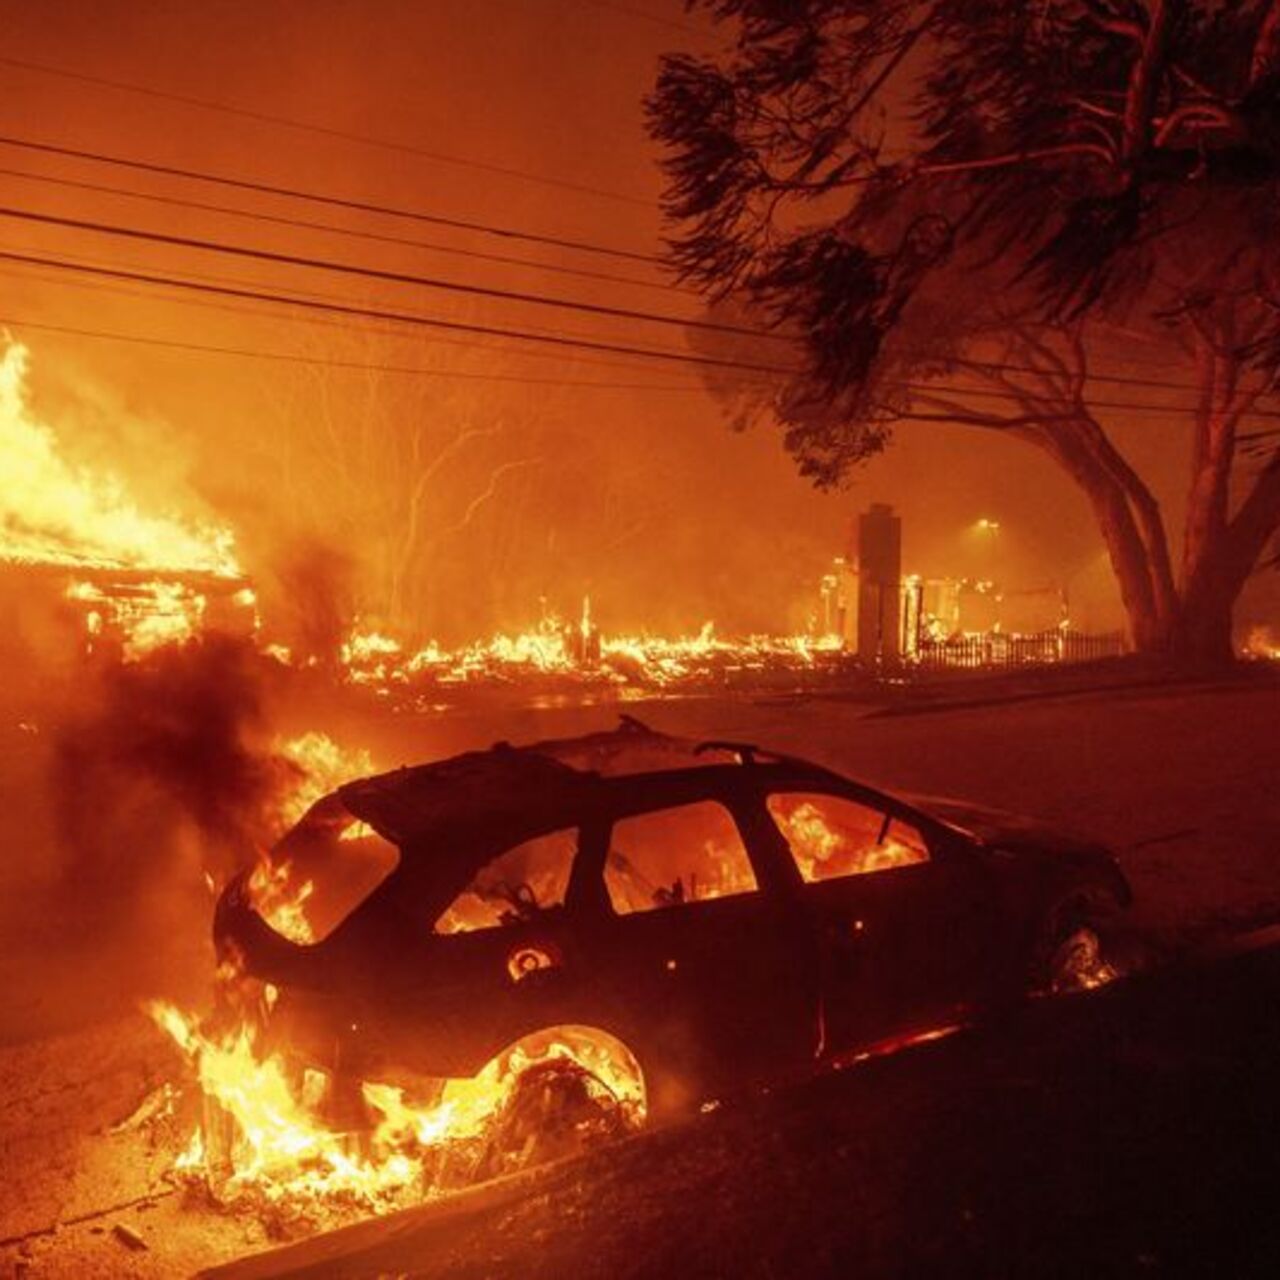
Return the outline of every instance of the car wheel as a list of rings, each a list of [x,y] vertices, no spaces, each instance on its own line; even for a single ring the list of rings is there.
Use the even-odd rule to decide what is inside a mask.
[[[615,1095],[592,1073],[572,1060],[554,1059],[534,1065],[521,1074],[501,1112],[495,1119],[477,1163],[474,1176],[477,1182],[577,1155],[622,1138],[634,1131],[636,1124]]]
[[[1062,995],[1091,990],[1106,984],[1117,976],[1117,970],[1108,960],[1103,927],[1105,919],[1116,910],[1113,904],[1109,912],[1105,904],[1073,899],[1061,904],[1050,913],[1041,932],[1032,966],[1031,987],[1034,994]]]
[[[522,1038],[497,1057],[490,1067],[514,1076],[502,1106],[489,1123],[470,1180],[480,1181],[579,1154],[634,1133],[644,1124],[648,1110],[647,1078],[636,1057],[625,1043],[596,1027],[560,1026]]]

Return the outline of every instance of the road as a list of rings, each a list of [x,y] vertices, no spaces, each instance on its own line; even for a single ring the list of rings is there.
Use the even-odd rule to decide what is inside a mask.
[[[1271,1091],[1249,1035],[1278,1006],[1272,989],[1245,985],[1246,996],[1222,1003],[1229,1025],[1201,1030],[1224,1046],[1218,1066],[1200,1064],[1194,1037],[1133,1050],[1174,1059],[1169,1071],[1133,1075],[1125,1058],[1085,1053],[1080,1088],[1066,1057],[1043,1078],[997,1040],[977,1036],[913,1050],[907,1068],[873,1065],[853,1083],[837,1080],[651,1141],[665,1170],[634,1196],[623,1193],[629,1153],[605,1164],[589,1195],[558,1191],[539,1219],[511,1210],[512,1229],[543,1233],[541,1247],[567,1267],[568,1254],[576,1213],[608,1252],[613,1220],[626,1240],[632,1214],[651,1215],[677,1241],[715,1240],[727,1260],[751,1261],[732,1240],[776,1218],[775,1206],[814,1202],[816,1212],[867,1220],[858,1253],[897,1271],[889,1241],[925,1239],[915,1215],[967,1176],[986,1181],[976,1248],[990,1248],[995,1230],[1017,1233],[999,1206],[1058,1186],[1053,1170],[1035,1162],[1066,1139],[1081,1144],[1069,1167],[1086,1186],[1103,1176],[1093,1214],[1108,1196],[1120,1205],[1125,1189],[1108,1180],[1122,1161],[1125,1108],[1168,1090],[1198,1106],[1208,1147],[1218,1122],[1248,1124],[1239,1100]],[[1275,683],[1118,691],[954,707],[890,709],[839,698],[669,700],[628,706],[656,728],[694,736],[745,739],[804,754],[888,787],[952,796],[1036,814],[1113,843],[1137,893],[1134,926],[1160,951],[1171,953],[1214,935],[1280,918],[1280,698]],[[38,928],[39,950],[0,946],[0,1153],[6,1178],[0,1201],[0,1238],[25,1235],[148,1193],[172,1153],[113,1129],[174,1064],[135,1011],[139,998],[191,989],[191,960],[207,965],[207,895],[198,886],[184,915],[173,886],[197,875],[189,861],[158,866],[151,902],[164,905],[164,931],[145,933],[149,980],[172,981],[173,988],[141,988],[99,939],[87,951],[15,888],[42,842],[38,823],[21,829],[23,859],[9,859],[7,903]],[[22,1263],[31,1277],[92,1275],[177,1276],[267,1245],[260,1227],[170,1199],[73,1224],[0,1251],[0,1266]],[[619,707],[545,707],[400,718],[358,707],[283,706],[282,733],[321,727],[348,747],[365,746],[385,768],[505,739],[519,742],[610,726]],[[1230,1151],[1211,1167],[1195,1153],[1159,1147],[1159,1124],[1177,1129],[1172,1101],[1154,1116],[1139,1181],[1184,1164],[1202,1173],[1199,1189],[1217,1202],[1234,1197]],[[4,741],[0,788],[17,809],[36,780],[41,737],[21,732]],[[701,1225],[726,1184],[728,1224],[719,1234]],[[753,1180],[724,1183],[739,1150],[753,1152]],[[150,1248],[132,1253],[110,1231],[117,1222],[143,1233]],[[459,1275],[487,1273],[483,1246],[459,1257]],[[964,1240],[927,1210],[928,1225],[953,1253]],[[1110,1260],[1146,1257],[1147,1243],[1127,1236]],[[1150,1233],[1168,1259],[1168,1225],[1153,1220]],[[503,1257],[530,1261],[532,1235]],[[479,1242],[493,1234],[498,1217],[477,1228]],[[777,1252],[774,1275],[794,1273]],[[130,856],[147,857],[155,850],[141,842]],[[614,1216],[590,1216],[598,1199]],[[1071,1122],[1054,1129],[1059,1105]],[[648,1258],[659,1245],[642,1232]],[[909,1116],[885,1128],[879,1117]],[[823,1198],[833,1181],[842,1197]]]

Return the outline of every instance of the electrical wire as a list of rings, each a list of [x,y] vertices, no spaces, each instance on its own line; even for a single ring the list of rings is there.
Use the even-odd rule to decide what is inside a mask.
[[[77,190],[111,195],[139,201],[239,218],[297,229],[310,230],[373,242],[382,243],[476,260],[652,290],[692,292],[667,283],[641,280],[631,277],[496,254],[383,233],[361,230],[328,223],[277,215],[104,184],[0,167],[0,175]]]
[[[14,57],[0,56],[0,65],[58,78],[225,114],[249,120],[398,153],[414,155],[434,162],[650,209],[653,204],[652,199],[454,155],[387,139],[383,139],[233,104],[126,82]]]
[[[398,218],[451,229],[659,266],[665,265],[661,256],[571,238],[546,235],[478,221],[445,216],[399,206],[317,192],[143,160],[0,134],[0,144],[31,152],[125,168],[154,175],[192,180],[243,191],[309,202],[360,213]]]
[[[38,224],[90,232],[172,247],[199,250],[281,265],[326,271],[362,278],[487,298],[691,329],[790,343],[791,339],[733,325],[690,319],[545,295],[469,284],[432,277],[274,251],[226,242],[176,235],[17,208],[13,206],[0,206],[0,216]]]
[[[289,315],[270,310],[275,304],[266,303],[253,306],[157,293],[172,286],[156,284],[137,288],[103,282],[74,279],[20,266],[0,269],[0,274],[12,279],[34,280],[60,287],[90,291],[246,316],[271,323],[304,324],[366,334],[385,335],[407,340],[411,337],[393,322],[357,323],[314,315]],[[520,359],[551,360],[595,367],[637,370],[636,357],[623,360],[602,359],[576,354],[568,356],[556,351],[522,349],[519,345],[495,348],[494,340],[482,341],[435,336],[434,344],[489,351],[500,350],[505,354]],[[230,281],[225,277],[189,273],[189,279],[213,283],[245,284],[253,288],[270,289],[255,282]],[[59,266],[69,271],[111,266],[81,259],[59,259]],[[317,300],[346,301],[336,295],[303,291],[299,296]],[[563,337],[590,336],[555,330],[535,330]]]
[[[552,335],[529,335],[419,316],[408,313],[388,313],[336,303],[322,302],[172,278],[156,277],[115,268],[75,266],[70,269],[113,278],[131,279],[164,286],[287,304],[408,323],[521,338],[589,349],[622,350],[627,354],[663,358],[691,364],[732,368],[765,375],[789,375],[798,372],[794,369],[722,361],[694,355],[637,348],[619,348],[581,339],[570,339]],[[1005,392],[940,383],[900,382],[891,385],[896,389],[923,394],[946,394],[1021,406],[1022,402],[1015,396]],[[1088,401],[1091,409],[1121,410],[1130,413],[1155,413],[1164,416],[1185,410],[1190,406],[1156,405],[1139,402],[1095,399]],[[0,259],[57,267],[66,265],[56,261],[0,251]],[[1251,419],[1280,419],[1280,412],[1254,409],[1245,416]],[[761,381],[758,385],[762,391],[771,384]]]
[[[610,382],[482,373],[467,370],[439,369],[369,362],[337,360],[329,358],[228,347],[55,324],[0,314],[0,325],[96,339],[200,353],[357,371],[415,375],[423,377],[563,388],[677,392],[704,392],[705,388],[696,385],[641,382]]]
[[[276,303],[303,308],[443,330],[517,339],[579,349],[645,357],[701,366],[740,369],[769,374],[792,374],[798,370],[785,366],[776,366],[609,342],[567,337],[497,326],[447,320],[415,314],[334,302],[225,285],[217,285],[119,268],[75,266],[44,256],[0,250],[0,260],[85,272],[94,275],[255,301]]]

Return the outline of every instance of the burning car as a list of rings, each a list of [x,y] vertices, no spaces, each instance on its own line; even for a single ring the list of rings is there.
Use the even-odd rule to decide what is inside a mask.
[[[269,992],[272,1041],[331,1082],[391,1079],[457,1082],[522,1053],[533,1063],[556,1041],[584,1073],[656,1118],[686,1112],[705,1100],[965,1022],[1027,993],[1095,986],[1110,975],[1103,951],[1108,927],[1132,895],[1105,849],[953,802],[892,796],[815,764],[744,744],[683,742],[626,719],[617,731],[520,747],[505,745],[347,783],[315,804],[280,843],[268,864],[231,882],[217,904],[214,935],[221,958]]]

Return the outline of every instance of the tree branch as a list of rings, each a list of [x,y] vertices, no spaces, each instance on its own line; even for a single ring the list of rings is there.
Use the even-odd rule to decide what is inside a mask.
[[[961,161],[922,164],[911,170],[911,176],[941,176],[1015,166],[1024,163],[1075,156],[1086,156],[1099,159],[1108,166],[1114,165],[1115,155],[1103,145],[1082,142],[1030,149],[990,157]]]
[[[1224,107],[1207,103],[1188,104],[1178,108],[1160,122],[1154,140],[1155,147],[1162,147],[1174,136],[1179,128],[1194,120],[1203,120],[1222,129],[1233,130],[1239,127],[1239,119],[1235,114]]]

